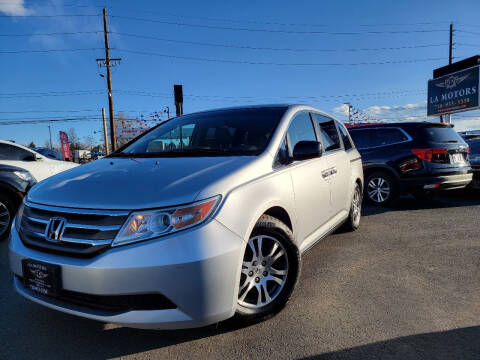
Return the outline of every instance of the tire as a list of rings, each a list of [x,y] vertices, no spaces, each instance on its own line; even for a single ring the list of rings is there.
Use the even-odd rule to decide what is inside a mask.
[[[15,203],[12,198],[5,194],[0,194],[0,241],[5,240],[8,236],[10,232],[11,225],[17,209]]]
[[[354,231],[358,229],[360,224],[362,203],[363,199],[363,195],[359,184],[355,183],[354,191],[353,193],[350,210],[348,218],[342,226],[341,229],[345,231]]]
[[[386,206],[393,200],[397,197],[398,186],[397,183],[391,175],[386,172],[382,171],[376,171],[368,176],[365,183],[364,196],[368,203],[379,206]],[[379,193],[374,190],[379,190],[379,188],[384,190]]]
[[[279,220],[271,216],[263,215],[258,221],[253,230],[246,248],[243,259],[237,303],[236,313],[233,320],[238,323],[250,323],[266,319],[276,314],[286,306],[292,295],[300,274],[301,260],[298,249],[294,243],[292,231]],[[259,244],[262,249],[263,256],[258,252]],[[271,300],[266,297],[267,293]],[[264,253],[269,253],[266,257]]]

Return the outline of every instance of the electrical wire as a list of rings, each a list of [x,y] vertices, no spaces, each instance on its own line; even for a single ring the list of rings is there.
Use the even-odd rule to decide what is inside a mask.
[[[377,34],[406,34],[443,32],[449,31],[448,30],[438,29],[416,30],[383,31],[374,31],[352,32],[343,32],[321,31],[288,30],[270,29],[258,29],[243,27],[208,25],[177,22],[155,19],[142,18],[126,16],[113,15],[109,15],[109,17],[114,18],[132,21],[137,21],[158,23],[168,25],[208,29],[221,30],[230,30],[239,31],[258,32],[277,33],[296,34],[300,34],[304,35],[308,34],[319,35],[354,35]]]
[[[0,34],[0,37],[21,37],[42,36],[54,36],[71,35],[75,35],[94,34],[103,33],[103,30],[96,30],[98,31],[94,31],[74,32],[66,32],[46,33],[38,33],[18,34]]]
[[[85,51],[100,50],[104,50],[104,48],[79,48],[75,49],[54,49],[34,50],[15,50],[9,51],[11,50],[5,51],[0,51],[0,54],[12,54],[33,53],[41,53],[62,52],[66,52]]]
[[[246,46],[231,44],[225,44],[189,41],[174,39],[127,33],[117,32],[109,32],[112,34],[129,37],[153,40],[191,45],[207,46],[214,47],[230,48],[254,50],[284,51],[305,52],[335,52],[346,51],[350,52],[361,51],[375,51],[396,50],[409,49],[426,48],[443,46],[447,46],[447,43],[439,44],[433,44],[417,45],[393,47],[371,48],[359,48],[337,49],[326,49],[304,48],[284,48],[262,47]]]
[[[434,61],[438,61],[444,59],[439,57],[437,58],[414,59],[408,60],[392,60],[372,62],[344,63],[289,63],[269,62],[265,62],[241,60],[235,60],[212,58],[208,58],[174,55],[142,51],[123,49],[115,49],[118,51],[135,54],[160,57],[181,60],[189,60],[206,62],[234,64],[253,65],[285,66],[299,66],[303,67],[322,66],[330,66],[334,67],[341,66],[350,66],[373,65],[401,64],[408,63],[413,63]]]
[[[56,14],[52,15],[0,15],[0,18],[22,18],[29,19],[31,18],[36,19],[47,18],[68,17],[94,17],[101,16],[101,14]]]

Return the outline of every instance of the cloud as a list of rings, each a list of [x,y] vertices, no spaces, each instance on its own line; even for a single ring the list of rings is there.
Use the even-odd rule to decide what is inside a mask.
[[[349,105],[345,104],[341,104],[343,105],[333,108],[333,112],[341,115],[345,115],[348,116],[349,112]]]
[[[7,14],[5,15],[16,16],[26,16],[32,14],[33,11],[31,9],[27,9],[24,4],[24,0],[9,0],[4,2],[0,2],[0,12]]]
[[[475,118],[464,119],[460,118],[456,118],[455,115],[452,115],[452,122],[455,126],[455,131],[459,131],[480,130],[480,116]]]
[[[371,106],[364,110],[366,111],[366,112],[377,115],[381,114],[382,112],[392,110],[392,107],[388,106]]]

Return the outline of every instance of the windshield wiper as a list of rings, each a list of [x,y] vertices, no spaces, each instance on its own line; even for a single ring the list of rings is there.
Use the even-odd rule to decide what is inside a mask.
[[[215,155],[219,155],[236,156],[245,155],[244,153],[237,151],[226,149],[221,149],[201,148],[188,148],[183,150],[186,151],[184,152],[191,154],[200,154]]]
[[[122,152],[110,155],[110,157],[140,158],[167,157],[174,157],[197,156],[207,155],[210,156],[237,156],[248,155],[243,153],[236,151],[225,149],[194,148],[185,148],[169,151],[159,152],[137,153],[124,153]]]

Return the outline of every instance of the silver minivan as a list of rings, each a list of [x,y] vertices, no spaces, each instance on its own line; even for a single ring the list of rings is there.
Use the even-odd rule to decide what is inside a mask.
[[[340,226],[353,231],[359,227],[362,198],[363,178],[361,158],[343,125],[327,114],[312,107],[299,105],[275,105],[214,110],[181,116],[162,123],[106,158],[61,173],[34,186],[25,200],[13,224],[10,239],[10,260],[16,290],[25,297],[49,308],[91,319],[133,327],[169,329],[204,326],[235,316],[239,321],[258,320],[281,310],[291,297],[300,272],[302,254]]]

